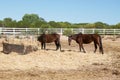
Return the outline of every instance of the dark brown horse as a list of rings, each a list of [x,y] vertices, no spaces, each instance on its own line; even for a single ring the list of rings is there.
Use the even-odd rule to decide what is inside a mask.
[[[55,42],[56,48],[57,51],[60,47],[60,51],[61,50],[60,37],[60,35],[56,33],[48,34],[43,33],[43,34],[40,35],[37,40],[40,42],[41,42],[41,49],[46,49],[46,43],[48,43]]]
[[[102,44],[101,36],[97,34],[86,34],[78,33],[80,34],[75,34],[68,37],[69,46],[71,44],[71,40],[75,40],[79,45],[80,52],[82,47],[84,53],[86,53],[85,48],[84,50],[83,44],[87,44],[93,42],[94,42],[95,49],[94,52],[96,52],[97,48],[97,44],[99,47],[99,49],[102,54],[104,54]]]

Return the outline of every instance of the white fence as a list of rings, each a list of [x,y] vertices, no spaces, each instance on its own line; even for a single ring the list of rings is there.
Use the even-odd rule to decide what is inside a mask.
[[[63,34],[68,31],[68,32],[72,33],[76,33],[74,34],[81,32],[84,34],[92,34],[96,33],[106,35],[120,35],[120,29],[91,29],[77,28],[0,28],[0,34],[15,35],[36,35],[41,34],[41,33],[46,31],[47,32],[49,33],[56,32],[60,34]]]

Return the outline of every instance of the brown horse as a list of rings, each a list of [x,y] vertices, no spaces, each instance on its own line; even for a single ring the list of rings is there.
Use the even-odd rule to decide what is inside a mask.
[[[75,34],[68,37],[69,46],[71,44],[71,40],[75,40],[79,45],[80,52],[82,47],[84,53],[86,53],[85,48],[84,50],[83,44],[87,44],[93,42],[94,42],[95,49],[94,52],[96,52],[97,48],[97,44],[99,47],[99,49],[102,54],[104,54],[102,44],[101,36],[97,34],[86,34],[78,33],[80,34]]]
[[[46,43],[48,43],[55,42],[56,48],[57,51],[60,47],[60,51],[61,50],[60,37],[60,35],[56,33],[48,34],[43,33],[43,34],[40,35],[37,40],[40,42],[41,42],[41,49],[46,49]]]

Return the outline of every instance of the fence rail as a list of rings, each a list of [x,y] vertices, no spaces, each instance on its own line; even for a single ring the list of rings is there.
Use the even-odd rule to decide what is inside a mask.
[[[106,35],[120,35],[120,29],[91,29],[77,28],[0,28],[0,34],[15,35],[36,35],[41,34],[41,33],[46,31],[47,32],[49,33],[56,32],[60,34],[63,34],[68,31],[68,32],[72,33],[76,33],[74,34],[81,32],[84,34],[94,34],[94,33]]]

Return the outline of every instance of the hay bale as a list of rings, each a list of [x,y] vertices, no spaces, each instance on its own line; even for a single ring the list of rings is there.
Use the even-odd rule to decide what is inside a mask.
[[[12,52],[15,52],[21,54],[27,54],[33,51],[37,51],[38,49],[38,48],[30,45],[26,46],[22,45],[24,44],[19,45],[21,44],[16,44],[4,43],[3,41],[3,52],[2,50],[3,53],[8,54]]]

